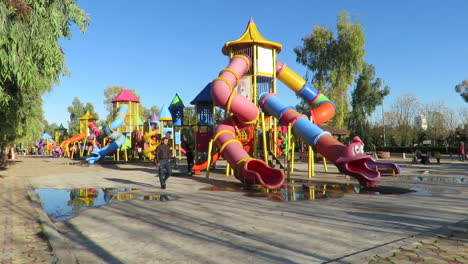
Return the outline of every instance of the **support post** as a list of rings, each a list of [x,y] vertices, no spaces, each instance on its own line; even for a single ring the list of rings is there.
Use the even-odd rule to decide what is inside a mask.
[[[209,178],[210,169],[211,165],[211,157],[213,144],[213,140],[210,140],[208,148],[207,166],[206,173],[206,178]]]

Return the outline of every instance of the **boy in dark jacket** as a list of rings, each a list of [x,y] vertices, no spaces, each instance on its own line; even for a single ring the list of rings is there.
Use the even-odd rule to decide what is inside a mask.
[[[161,187],[162,189],[166,189],[166,183],[167,179],[171,176],[172,172],[171,161],[170,161],[172,154],[172,152],[169,145],[169,141],[168,138],[163,138],[161,144],[157,147],[156,152],[155,162],[157,167],[159,168],[159,176]]]

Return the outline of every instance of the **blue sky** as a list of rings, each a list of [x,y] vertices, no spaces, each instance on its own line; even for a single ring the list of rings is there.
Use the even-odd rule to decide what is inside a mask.
[[[186,105],[228,64],[228,58],[222,54],[221,49],[225,42],[236,40],[242,35],[251,16],[262,35],[268,40],[281,43],[284,47],[278,58],[302,76],[306,73],[306,68],[296,63],[293,48],[303,45],[301,38],[311,34],[313,25],[325,26],[332,29],[336,28],[337,14],[345,10],[362,23],[366,39],[366,61],[376,67],[376,76],[382,78],[391,89],[391,93],[385,100],[385,110],[389,110],[395,99],[411,92],[421,103],[442,102],[456,111],[468,106],[454,90],[455,85],[468,78],[468,21],[467,17],[468,0],[437,1],[433,0],[392,1],[352,0],[319,1],[311,0],[268,1],[240,0],[235,1],[205,0],[156,1],[152,0],[131,1],[127,0],[78,0],[77,4],[89,14],[91,22],[85,35],[75,29],[71,40],[60,40],[66,56],[66,62],[72,76],[61,77],[61,83],[43,97],[46,120],[67,126],[69,119],[67,108],[76,96],[84,103],[93,103],[101,119],[107,115],[103,104],[104,98],[103,92],[106,87],[118,85],[133,89],[140,95],[144,106],[169,104],[177,91]],[[293,93],[278,81],[278,93],[288,104],[295,105],[298,101]]]

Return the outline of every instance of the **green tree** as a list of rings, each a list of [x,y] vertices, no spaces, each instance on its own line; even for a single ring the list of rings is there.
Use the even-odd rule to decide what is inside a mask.
[[[390,145],[405,146],[410,146],[415,143],[418,143],[418,133],[419,129],[414,126],[415,119],[421,111],[420,104],[415,96],[411,94],[406,94],[397,98],[391,107],[392,111],[384,113],[386,134],[390,141]]]
[[[86,114],[86,112],[89,112],[94,118],[99,119],[99,115],[95,112],[94,105],[88,102],[85,106],[77,97],[75,97],[72,102],[72,106],[67,107],[69,114],[70,112],[70,120],[68,124],[69,128],[68,131],[70,135],[74,135],[79,133],[80,131],[79,122],[79,118]]]
[[[312,72],[312,78],[311,82],[316,88],[320,90],[337,105],[337,112],[333,120],[331,120],[332,125],[339,127],[343,126],[345,118],[348,112],[348,91],[349,87],[354,81],[357,74],[361,71],[365,53],[364,45],[365,41],[364,33],[359,22],[352,23],[348,12],[343,12],[338,15],[337,28],[337,37],[335,38],[333,33],[330,29],[315,25],[311,35],[303,38],[303,46],[294,49],[297,56],[296,61],[305,66]]]
[[[429,138],[434,141],[432,142],[441,144],[445,147],[447,152],[449,147],[450,139],[455,132],[455,130],[459,124],[454,111],[446,106],[442,103],[431,103],[423,106],[422,108],[422,112],[427,120],[427,134]]]
[[[71,35],[71,24],[76,24],[83,32],[88,24],[88,17],[83,10],[78,7],[74,0],[63,1],[59,0],[40,1],[22,0],[9,1],[3,0],[0,4],[0,130],[0,157],[3,157],[2,150],[4,146],[26,138],[31,138],[36,135],[41,128],[42,112],[42,95],[59,82],[59,77],[67,72],[64,65],[65,57],[58,40],[63,37],[69,39]]]
[[[455,91],[461,95],[465,101],[466,102],[468,103],[468,79],[466,79],[459,84],[455,86]]]
[[[370,143],[370,133],[369,135],[370,126],[367,118],[374,112],[377,106],[382,104],[385,96],[387,96],[390,92],[390,88],[386,85],[382,90],[382,80],[379,78],[375,79],[375,70],[374,66],[366,63],[365,62],[362,71],[358,77],[356,83],[356,87],[353,91],[351,97],[351,102],[352,110],[347,116],[346,121],[351,137],[358,136],[366,143]]]
[[[310,107],[308,103],[300,97],[298,96],[296,96],[299,100],[295,107],[297,112],[304,114],[308,113],[308,112],[310,109]]]
[[[53,123],[49,124],[47,120],[43,120],[42,123],[44,127],[43,131],[46,133],[50,134],[53,137],[55,133],[59,126],[57,123]]]
[[[183,112],[184,110],[184,124],[182,125],[196,125],[196,116],[195,107],[184,107]]]
[[[142,121],[146,121],[144,120],[151,118],[154,113],[158,115],[160,110],[158,106],[153,106],[150,108],[149,109],[140,104],[140,116],[142,119]]]

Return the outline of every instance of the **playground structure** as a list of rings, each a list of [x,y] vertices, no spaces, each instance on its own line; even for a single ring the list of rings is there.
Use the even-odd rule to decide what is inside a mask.
[[[77,134],[67,139],[61,136],[60,148],[64,157],[76,158],[93,155],[85,160],[91,163],[97,161],[108,155],[113,155],[115,160],[129,160],[129,150],[131,157],[141,159],[147,158],[151,160],[155,158],[153,153],[160,141],[164,132],[170,131],[175,133],[177,141],[173,141],[173,150],[179,150],[179,158],[183,149],[180,144],[180,132],[175,132],[174,125],[181,125],[183,120],[183,103],[179,96],[176,94],[169,108],[163,106],[162,116],[161,121],[155,113],[146,123],[141,120],[139,112],[140,110],[139,101],[130,90],[123,90],[112,102],[115,119],[109,123],[102,133],[95,123],[97,120],[88,112],[79,118],[79,122],[80,133]],[[159,129],[160,123],[163,127],[165,122],[166,127],[163,129]]]
[[[281,186],[286,178],[283,171],[271,168],[267,164],[267,158],[269,154],[277,155],[277,148],[267,149],[273,144],[267,142],[267,122],[264,114],[274,117],[283,125],[287,127],[287,139],[286,150],[294,149],[291,138],[293,134],[315,149],[319,153],[335,164],[341,173],[355,177],[362,185],[367,187],[374,186],[381,175],[373,165],[377,162],[363,152],[362,142],[357,138],[361,145],[357,145],[357,141],[347,147],[317,126],[333,118],[335,111],[335,104],[319,91],[307,85],[306,81],[284,64],[276,60],[276,54],[281,51],[281,44],[266,40],[259,32],[255,24],[251,18],[243,35],[237,40],[225,44],[222,51],[231,58],[228,65],[211,84],[211,95],[215,104],[232,115],[216,127],[213,139],[214,143],[221,154],[228,163],[228,171],[231,166],[235,175],[240,181],[249,184],[260,184],[269,189],[275,189]],[[281,103],[276,93],[276,78],[282,82],[311,105],[310,117],[298,113],[294,108]],[[198,169],[208,168],[212,161],[210,144],[207,161],[194,167]],[[290,168],[294,159],[294,151],[287,151],[287,172],[289,177]],[[252,140],[249,149],[241,142],[241,133],[247,133]],[[275,118],[268,123],[273,132],[277,131]],[[261,156],[263,153],[263,160],[252,158]],[[263,109],[263,113],[259,112],[258,105]],[[309,146],[309,156],[313,153]],[[389,165],[397,168],[395,164]]]
[[[101,149],[95,145],[95,149],[91,153],[92,157],[86,159],[89,163],[93,163],[98,160],[107,155],[114,152],[123,145],[125,144],[126,140],[126,136],[117,130],[124,124],[124,122],[128,109],[128,105],[120,105],[115,118],[109,125],[104,128],[104,134],[108,136],[113,141],[105,147],[101,148]]]
[[[143,151],[144,155],[151,160],[154,160],[155,157],[153,153],[156,149],[159,144],[159,141],[157,137],[159,132],[159,129],[157,128],[157,124],[152,124],[152,130],[144,134],[143,137],[146,146]],[[155,115],[154,113],[153,118]]]
[[[195,102],[197,125],[195,140],[196,157],[201,153],[207,153],[206,158],[193,167],[195,174],[199,174],[201,170],[207,169],[207,177],[211,165],[222,156],[227,161],[226,174],[232,174],[244,184],[260,184],[269,189],[278,189],[284,182],[286,172],[288,179],[294,168],[295,137],[303,140],[308,146],[308,176],[313,175],[313,149],[337,166],[340,172],[354,177],[364,186],[374,186],[380,175],[379,170],[390,168],[399,174],[400,170],[396,164],[377,162],[363,152],[363,142],[357,136],[349,146],[344,145],[318,126],[330,120],[335,112],[335,105],[321,92],[307,85],[305,80],[275,58],[283,46],[279,43],[268,41],[259,32],[255,24],[251,18],[243,35],[237,40],[226,43],[221,51],[231,58],[228,66],[219,73],[218,77],[208,84],[197,97],[203,95],[204,99]],[[140,102],[129,90],[123,90],[113,101],[115,119],[101,132],[95,125],[95,119],[87,113],[80,120],[80,133],[62,142],[61,146],[65,153],[72,158],[76,155],[84,156],[85,148],[92,156],[86,159],[89,163],[93,163],[110,154],[114,154],[114,160],[120,160],[120,153],[123,152],[124,161],[128,160],[127,148],[138,148],[147,159],[154,160],[153,152],[166,132],[172,132],[171,142],[174,156],[177,150],[183,152],[180,135],[183,124],[183,111],[184,105],[177,93],[168,108],[163,105],[158,116],[155,113],[149,122],[144,123],[139,116]],[[292,107],[282,103],[276,93],[276,83],[277,79],[309,103],[311,108],[308,116],[299,113]],[[230,116],[220,123],[215,120],[216,106],[224,110]],[[278,160],[283,151],[285,158],[285,165],[279,164],[283,170],[272,168],[272,160]]]

